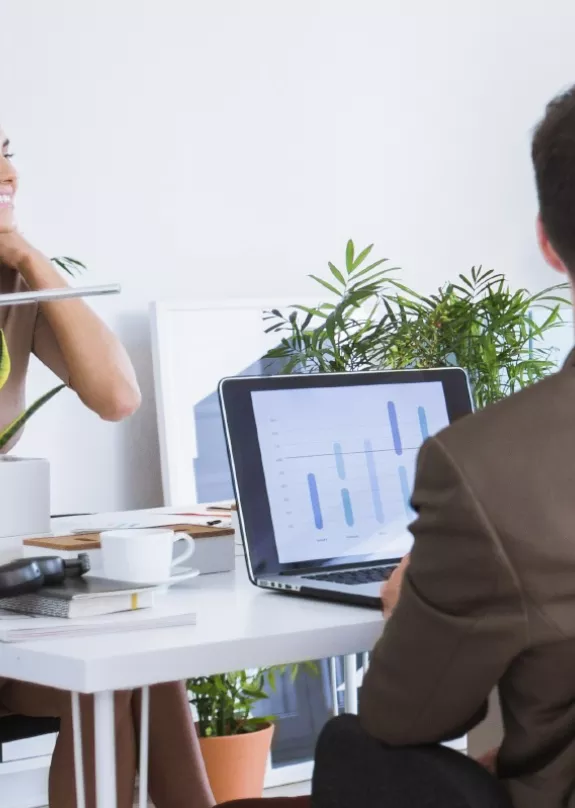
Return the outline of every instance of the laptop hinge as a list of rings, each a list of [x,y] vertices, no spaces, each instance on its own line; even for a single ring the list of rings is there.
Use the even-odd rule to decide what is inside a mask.
[[[401,562],[402,558],[391,558],[354,563],[344,563],[335,565],[323,566],[297,567],[297,569],[287,570],[282,570],[278,575],[290,576],[307,575],[311,573],[332,572],[336,572],[340,570],[347,570],[369,568],[374,567],[395,566]]]

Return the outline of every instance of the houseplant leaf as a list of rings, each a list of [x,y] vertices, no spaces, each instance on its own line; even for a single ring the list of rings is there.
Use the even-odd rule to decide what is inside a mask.
[[[23,413],[19,416],[0,433],[0,451],[6,446],[25,424],[35,413],[58,393],[67,386],[62,384],[44,394]]]
[[[346,282],[343,275],[338,268],[330,262],[328,262],[329,269],[334,277],[345,287]]]
[[[81,262],[76,259],[66,256],[56,257],[51,259],[51,262],[64,272],[72,277],[76,277],[78,274],[82,274],[86,269],[86,266]]]
[[[324,287],[329,291],[338,296],[342,293],[331,284],[325,280],[320,278],[313,274],[309,276],[315,281]]]
[[[353,271],[354,267],[355,253],[355,249],[353,241],[351,239],[347,241],[346,252],[346,270],[349,275]]]
[[[0,329],[0,389],[2,389],[8,379],[11,369],[11,364],[10,357],[5,337],[3,330]]]
[[[368,257],[372,250],[374,245],[369,245],[356,256],[353,262],[351,271],[355,272],[367,257]]]
[[[434,293],[425,296],[410,289],[395,277],[398,268],[378,269],[384,260],[374,261],[367,267],[362,266],[371,251],[371,245],[356,256],[353,241],[348,240],[345,264],[348,276],[342,289],[338,290],[331,281],[341,279],[330,270],[329,280],[315,275],[311,277],[337,298],[328,304],[318,304],[313,312],[318,320],[307,321],[304,329],[300,319],[284,318],[276,320],[277,330],[282,332],[281,344],[272,350],[268,356],[286,359],[282,372],[350,371],[389,368],[428,368],[458,365],[468,370],[477,407],[482,407],[539,380],[553,370],[553,350],[543,346],[552,329],[562,325],[561,307],[569,305],[564,284],[533,294],[524,289],[512,290],[502,273],[478,265],[452,283],[446,283]],[[536,310],[544,314],[541,324],[532,319]]]

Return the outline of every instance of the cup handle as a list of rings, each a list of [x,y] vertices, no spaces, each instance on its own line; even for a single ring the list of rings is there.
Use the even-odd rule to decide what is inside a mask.
[[[184,552],[174,559],[171,565],[172,569],[190,558],[194,554],[195,548],[195,543],[193,538],[186,533],[182,532],[178,532],[174,534],[174,543],[181,539],[185,540],[187,542],[188,546]]]

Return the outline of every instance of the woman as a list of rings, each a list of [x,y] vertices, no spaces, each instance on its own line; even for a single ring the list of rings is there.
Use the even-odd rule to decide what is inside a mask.
[[[6,384],[0,392],[0,430],[24,410],[25,382],[30,353],[34,353],[75,391],[85,405],[105,420],[118,421],[132,414],[140,404],[140,392],[130,360],[118,340],[82,300],[76,299],[0,309],[0,327],[4,330],[13,367]],[[169,683],[151,689],[149,792],[157,808],[212,808],[214,801],[206,776],[183,684]],[[66,284],[47,258],[24,239],[15,226],[14,203],[18,182],[8,140],[0,129],[0,293],[62,287]],[[61,717],[61,727],[50,771],[49,791],[50,808],[76,808],[70,695],[63,692],[15,681],[0,680],[0,710],[27,715]],[[132,808],[136,767],[139,708],[137,695],[123,691],[116,696],[116,729],[119,808]],[[93,706],[91,697],[82,697],[82,717],[85,773],[87,788],[87,808],[95,808],[93,749]]]

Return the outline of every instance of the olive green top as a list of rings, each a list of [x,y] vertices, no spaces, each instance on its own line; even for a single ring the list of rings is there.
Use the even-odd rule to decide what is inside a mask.
[[[68,373],[65,362],[53,331],[42,313],[38,304],[30,304],[0,308],[0,327],[4,332],[11,360],[11,371],[5,385],[0,391],[0,432],[25,410],[25,397],[26,379],[30,354],[33,353],[64,382],[68,384]],[[23,278],[14,270],[0,265],[0,294],[26,291],[28,288]],[[3,450],[8,451],[18,441],[19,435]]]

